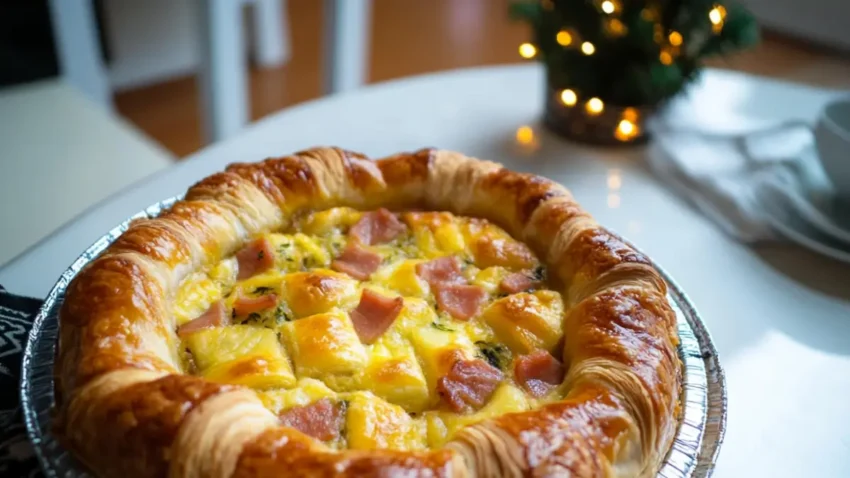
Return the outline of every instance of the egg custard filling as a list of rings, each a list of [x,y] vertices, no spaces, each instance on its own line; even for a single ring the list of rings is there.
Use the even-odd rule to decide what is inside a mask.
[[[175,310],[185,370],[214,382],[246,386],[256,390],[265,406],[284,423],[336,449],[408,449],[439,448],[461,428],[488,418],[531,409],[562,399],[564,370],[561,361],[563,303],[560,294],[546,287],[546,270],[528,247],[488,221],[440,212],[391,212],[384,209],[363,212],[348,208],[335,208],[296,218],[288,230],[260,235],[233,256],[187,278],[179,290]]]

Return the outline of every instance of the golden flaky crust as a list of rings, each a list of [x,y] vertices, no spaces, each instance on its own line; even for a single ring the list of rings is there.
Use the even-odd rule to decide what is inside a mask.
[[[647,476],[657,471],[674,435],[681,380],[675,317],[667,301],[665,283],[646,258],[600,226],[578,206],[565,188],[545,178],[505,170],[500,165],[445,151],[427,150],[371,161],[361,155],[334,148],[318,148],[253,164],[236,164],[195,184],[181,201],[155,219],[136,221],[103,255],[86,267],[70,285],[61,313],[57,368],[57,435],[96,475],[129,477],[273,476]],[[295,430],[281,426],[250,389],[210,383],[183,373],[171,310],[174,293],[187,274],[230,255],[256,234],[286,226],[293,214],[343,205],[364,209],[382,206],[393,209],[424,208],[487,218],[530,245],[549,266],[554,285],[561,288],[569,309],[564,319],[567,398],[533,411],[505,415],[462,430],[444,449],[420,452],[382,451],[333,451]]]

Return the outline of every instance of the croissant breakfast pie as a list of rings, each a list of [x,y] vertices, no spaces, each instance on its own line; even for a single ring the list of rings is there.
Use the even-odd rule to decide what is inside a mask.
[[[334,148],[320,148],[252,164],[235,164],[189,188],[185,198],[156,218],[137,221],[71,282],[61,311],[56,378],[56,436],[94,475],[107,477],[402,476],[508,477],[517,476],[652,476],[661,465],[676,429],[681,379],[675,316],[666,299],[666,284],[646,258],[593,221],[562,186],[541,177],[509,171],[499,165],[446,151],[427,150],[371,161],[361,155]]]

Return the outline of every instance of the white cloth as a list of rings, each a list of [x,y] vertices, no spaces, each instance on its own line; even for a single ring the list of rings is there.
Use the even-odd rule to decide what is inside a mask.
[[[725,232],[745,243],[776,238],[768,222],[765,210],[760,201],[760,190],[768,185],[792,192],[819,180],[807,171],[818,167],[812,153],[813,144],[810,126],[801,122],[787,122],[771,128],[737,135],[715,135],[691,131],[684,131],[658,124],[653,125],[654,137],[648,156],[649,166],[659,179],[717,224]]]

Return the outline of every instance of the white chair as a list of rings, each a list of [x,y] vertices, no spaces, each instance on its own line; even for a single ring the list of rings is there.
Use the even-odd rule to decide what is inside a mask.
[[[50,79],[0,90],[0,142],[3,152],[0,158],[0,210],[0,266],[44,238],[88,208],[114,194],[127,189],[140,180],[173,164],[174,157],[123,119],[94,102],[67,83],[57,79]]]
[[[248,120],[248,100],[246,62],[242,26],[242,7],[247,4],[251,6],[254,17],[254,58],[262,66],[278,66],[289,57],[289,42],[288,29],[284,23],[285,0],[199,0],[200,30],[202,50],[201,66],[199,70],[201,89],[202,119],[207,140],[211,142],[223,139],[240,130]],[[91,0],[49,0],[61,72],[65,80],[93,101],[107,109],[111,109],[111,91],[107,73],[101,57],[93,8]]]
[[[17,205],[1,210],[0,223],[11,225],[0,238],[0,266],[92,205],[173,163],[173,156],[112,112],[111,90],[106,68],[102,60],[91,0],[49,0],[62,78],[11,88],[0,92],[0,111],[16,120],[0,122],[0,144],[4,145],[4,159],[0,160],[0,203]],[[241,17],[242,0],[201,0],[203,58],[201,76],[204,126],[210,141],[222,139],[239,130],[247,120],[247,88]],[[370,0],[326,0],[325,39],[326,71],[324,84],[326,93],[337,93],[355,88],[364,83],[370,6]],[[269,66],[278,65],[289,56],[289,38],[281,23],[286,0],[251,0],[256,28],[253,55],[256,63]]]
[[[371,19],[371,0],[325,0],[324,37],[324,57],[325,65],[323,91],[327,94],[340,93],[357,88],[366,82],[368,60],[370,19]]]

